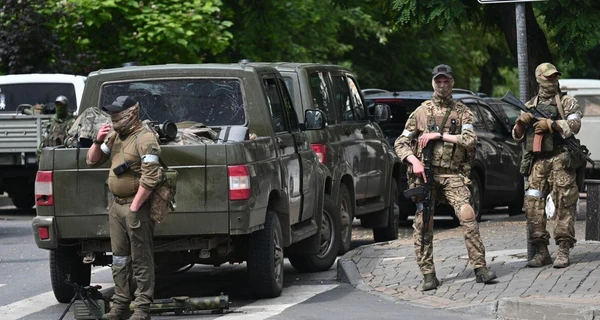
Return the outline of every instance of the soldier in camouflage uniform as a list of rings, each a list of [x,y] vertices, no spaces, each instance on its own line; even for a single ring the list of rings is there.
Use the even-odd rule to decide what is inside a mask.
[[[68,99],[64,96],[61,95],[56,98],[55,103],[55,116],[50,121],[43,134],[42,139],[37,151],[38,158],[43,148],[49,146],[64,146],[66,142],[67,133],[75,121],[73,115],[69,113],[68,106]]]
[[[561,73],[551,63],[542,63],[536,69],[535,73],[539,88],[538,94],[525,104],[529,108],[535,107],[551,114],[552,119],[534,119],[530,113],[522,112],[513,129],[513,137],[518,141],[526,143],[526,149],[521,166],[521,174],[528,176],[524,202],[526,217],[530,223],[528,231],[531,243],[537,248],[537,253],[528,263],[528,267],[540,267],[552,263],[548,247],[550,237],[546,227],[546,216],[545,211],[547,195],[551,195],[555,208],[554,218],[556,222],[554,230],[554,238],[559,247],[553,266],[557,268],[563,268],[569,265],[569,252],[576,242],[574,232],[574,223],[576,216],[576,206],[579,195],[576,183],[575,161],[557,135],[567,138],[578,133],[580,129],[582,113],[577,101],[572,97],[560,92],[558,78]]]
[[[154,285],[154,266],[153,235],[155,224],[150,215],[149,197],[162,178],[161,166],[159,162],[160,148],[155,134],[142,124],[139,118],[140,107],[138,102],[131,97],[120,96],[110,105],[104,107],[104,111],[110,114],[114,131],[110,135],[111,125],[107,123],[101,127],[87,155],[87,162],[90,167],[98,167],[110,159],[111,165],[108,181],[108,188],[115,197],[109,208],[109,224],[113,257],[112,270],[115,287],[112,307],[109,313],[103,315],[102,319],[128,319],[131,296],[129,283],[133,276],[137,285],[135,293],[135,311],[131,319],[150,319],[150,305],[153,301]],[[129,169],[123,169],[123,163],[129,163]]]
[[[451,68],[445,64],[434,67],[432,82],[434,90],[432,100],[425,101],[409,116],[403,132],[395,142],[395,150],[401,160],[408,163],[409,188],[417,187],[424,182],[432,185],[434,198],[439,201],[445,201],[452,206],[462,226],[470,263],[475,270],[477,282],[487,283],[496,278],[495,273],[486,268],[485,249],[481,239],[475,213],[469,202],[470,192],[466,185],[470,169],[469,162],[475,147],[477,138],[474,132],[472,112],[463,103],[452,100],[452,90],[454,82]],[[423,205],[420,198],[413,198],[417,205],[413,227],[414,231],[413,236],[417,262],[424,277],[423,291],[436,289],[441,284],[436,276],[433,258],[433,204],[431,210],[431,216],[425,236],[425,243],[423,253],[421,253],[421,241]],[[433,150],[432,164],[435,181],[425,181],[424,166],[421,161],[423,148],[430,143],[434,143]]]

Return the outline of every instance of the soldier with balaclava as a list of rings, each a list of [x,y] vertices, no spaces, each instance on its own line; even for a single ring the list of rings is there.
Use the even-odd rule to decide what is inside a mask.
[[[49,146],[64,146],[66,142],[67,134],[75,120],[74,116],[69,112],[68,105],[68,99],[64,96],[60,95],[55,100],[55,114],[47,126],[43,134],[42,139],[37,151],[38,158],[43,148]]]
[[[564,145],[563,138],[568,138],[578,133],[581,127],[582,112],[575,98],[560,92],[558,78],[561,74],[553,64],[543,62],[535,70],[536,81],[539,85],[538,94],[525,104],[529,108],[536,108],[550,114],[550,118],[535,119],[531,113],[522,112],[513,129],[513,137],[526,146],[521,165],[521,174],[527,177],[524,205],[529,227],[528,231],[530,240],[537,252],[528,263],[528,267],[540,267],[551,264],[556,268],[563,268],[569,266],[569,252],[576,242],[574,224],[579,193],[576,181],[576,161]],[[556,223],[554,230],[554,239],[559,248],[553,263],[548,248],[550,236],[546,228],[546,209],[547,201],[551,201],[555,209],[553,217]]]
[[[446,202],[452,207],[462,227],[470,264],[474,268],[477,282],[488,283],[497,277],[495,273],[486,267],[485,250],[479,231],[476,215],[470,203],[470,192],[467,186],[469,179],[464,165],[470,165],[470,156],[474,150],[477,140],[473,125],[473,115],[469,108],[462,103],[451,98],[454,81],[450,65],[437,65],[433,70],[432,84],[434,91],[432,99],[424,102],[409,116],[404,130],[395,142],[395,151],[404,163],[408,164],[407,174],[409,181],[409,190],[427,182],[432,188],[435,201]],[[431,212],[428,230],[423,231],[423,199],[419,197],[412,197],[417,207],[413,225],[414,230],[413,237],[418,266],[424,276],[423,291],[435,289],[441,284],[436,275],[433,257],[433,212],[436,204],[431,205]],[[423,160],[423,148],[433,143],[431,166],[433,170],[434,181],[427,181]],[[422,232],[425,232],[423,250],[421,250]]]

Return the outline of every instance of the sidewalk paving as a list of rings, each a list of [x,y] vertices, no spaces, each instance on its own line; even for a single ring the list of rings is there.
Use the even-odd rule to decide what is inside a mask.
[[[434,259],[437,275],[443,283],[438,289],[426,292],[421,292],[422,276],[416,263],[412,238],[362,246],[347,253],[338,260],[338,276],[360,289],[400,301],[472,314],[495,319],[600,319],[600,241],[585,241],[585,221],[577,221],[575,227],[578,241],[570,256],[571,265],[563,269],[554,269],[551,265],[541,268],[527,268],[527,251],[524,214],[500,221],[489,221],[480,223],[480,230],[486,250],[487,265],[499,276],[495,283],[486,285],[475,282],[475,277],[468,260],[461,228],[437,231],[434,236]],[[558,247],[551,238],[550,251],[554,260]],[[548,229],[552,236],[553,223],[549,221]]]

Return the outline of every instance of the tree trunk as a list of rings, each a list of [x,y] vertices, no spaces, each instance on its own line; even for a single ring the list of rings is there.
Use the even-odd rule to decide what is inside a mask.
[[[535,77],[535,70],[538,65],[544,62],[553,62],[552,56],[549,49],[546,36],[536,20],[531,3],[526,3],[526,10],[527,45],[528,63],[528,84],[531,97],[537,93],[537,83]],[[493,10],[493,14],[497,17],[500,17],[497,22],[504,35],[511,53],[515,60],[515,67],[517,59],[517,52],[515,6],[514,4],[504,4],[502,5],[490,5],[485,7],[489,10]]]

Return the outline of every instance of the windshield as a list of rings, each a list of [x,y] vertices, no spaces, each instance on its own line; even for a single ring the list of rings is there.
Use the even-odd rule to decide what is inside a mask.
[[[600,116],[600,95],[578,95],[574,97],[577,99],[578,103],[582,110],[584,116],[596,116],[596,117]]]
[[[74,85],[69,83],[20,83],[18,84],[0,84],[0,111],[10,111],[14,112],[20,104],[31,104],[29,105],[41,104],[48,105],[52,110],[54,107],[54,102],[58,96],[62,95],[66,96],[69,101],[69,110],[73,112],[77,109],[77,103]]]
[[[199,122],[209,126],[244,125],[246,121],[244,110],[244,102],[239,79],[162,79],[160,80],[151,80],[115,83],[105,84],[102,88],[100,100],[100,107],[110,104],[119,96],[128,95],[140,102],[140,119],[162,123],[167,120],[177,123],[186,121]]]

